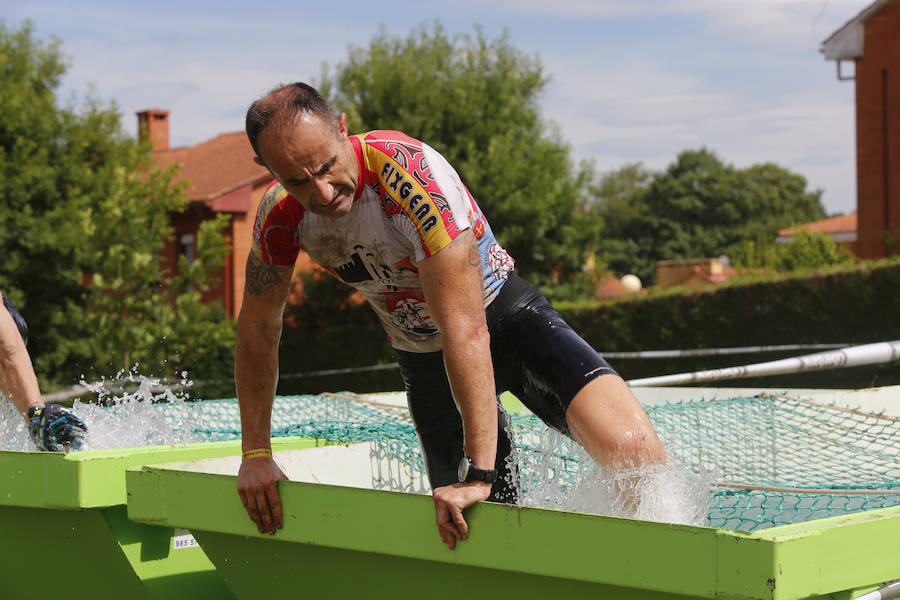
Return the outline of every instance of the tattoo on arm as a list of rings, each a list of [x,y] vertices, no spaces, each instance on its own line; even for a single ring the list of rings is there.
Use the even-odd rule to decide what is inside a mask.
[[[467,254],[464,260],[463,266],[481,266],[481,255],[474,235],[468,235],[469,243]]]
[[[245,287],[248,293],[253,296],[261,296],[284,284],[285,278],[289,279],[293,269],[290,267],[279,267],[259,259],[251,252],[247,259],[245,282]]]

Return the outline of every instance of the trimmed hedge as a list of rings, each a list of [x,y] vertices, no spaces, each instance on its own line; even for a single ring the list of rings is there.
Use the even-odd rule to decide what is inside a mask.
[[[895,258],[812,274],[775,276],[692,292],[680,290],[590,305],[559,305],[559,310],[567,321],[601,352],[821,343],[868,343],[900,339],[900,260]],[[722,382],[722,386],[755,385],[793,387],[862,387],[900,383],[900,365],[895,364],[851,369]],[[618,360],[615,365],[625,379],[761,362],[805,353],[793,352],[666,360]]]
[[[278,395],[311,394],[329,391],[334,392],[345,390],[357,392],[386,391],[395,391],[404,389],[398,369],[293,378],[291,374],[375,365],[394,362],[396,358],[374,313],[365,305],[351,310],[355,312],[353,320],[359,324],[308,331],[298,331],[285,327],[280,348],[280,372],[284,377],[279,382],[277,391]]]
[[[868,343],[900,339],[900,259],[894,258],[811,274],[771,276],[698,291],[665,290],[614,301],[556,305],[563,317],[593,346],[602,352],[822,343]],[[281,348],[281,372],[285,374],[394,362],[394,356],[375,317],[364,305],[352,319],[357,324],[305,333],[286,331]],[[874,385],[900,384],[900,362],[867,367],[729,381],[704,385],[715,387],[762,386],[771,387],[859,388]],[[769,361],[806,352],[773,353],[675,359],[612,360],[613,366],[627,379]],[[360,392],[403,389],[397,369],[380,371],[282,380],[278,394],[347,390]]]

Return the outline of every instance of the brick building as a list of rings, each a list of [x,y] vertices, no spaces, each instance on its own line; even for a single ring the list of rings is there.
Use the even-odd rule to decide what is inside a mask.
[[[855,79],[856,113],[858,255],[862,258],[876,258],[900,252],[900,0],[876,0],[824,41],[821,50],[827,60],[836,60],[838,79]],[[847,60],[855,63],[854,75],[846,74],[842,66]]]
[[[249,249],[256,212],[264,191],[272,180],[268,171],[253,161],[254,152],[243,131],[226,133],[193,146],[177,148],[169,148],[169,111],[150,108],[137,114],[140,138],[150,140],[156,162],[161,168],[178,164],[180,177],[189,181],[187,194],[192,202],[184,212],[171,215],[176,237],[167,242],[162,255],[163,265],[173,271],[181,254],[191,257],[195,250],[196,236],[200,223],[213,217],[218,213],[225,213],[231,216],[225,234],[230,243],[231,249],[217,286],[207,293],[204,301],[223,300],[227,314],[234,319],[239,312],[244,288],[245,264]],[[298,261],[298,267],[308,268],[304,253]]]
[[[696,290],[712,285],[723,283],[735,275],[737,270],[726,265],[721,258],[702,258],[700,259],[689,259],[657,261],[656,265],[657,285],[662,288],[681,286]]]

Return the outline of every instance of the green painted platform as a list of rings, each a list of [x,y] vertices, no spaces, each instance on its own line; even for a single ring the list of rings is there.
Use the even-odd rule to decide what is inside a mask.
[[[0,451],[0,598],[14,600],[44,600],[50,598],[97,600],[109,598],[135,600],[227,599],[234,597],[189,531],[134,522],[127,519],[125,470],[129,466],[213,457],[238,456],[241,442],[232,441],[183,445],[62,453]],[[315,446],[318,442],[305,438],[285,438],[275,442],[277,449],[294,449]],[[169,496],[168,503],[181,501]]]
[[[260,535],[245,513],[235,491],[236,457],[128,468],[128,518],[149,525],[189,528],[237,599],[250,600],[269,597],[462,598],[636,598],[669,599],[700,598],[733,599],[850,599],[900,575],[900,506],[746,533],[549,510],[482,503],[467,512],[473,535],[451,552],[440,541],[435,526],[432,500],[428,495],[387,491],[389,485],[411,486],[405,475],[382,463],[367,443],[350,446],[278,452],[275,457],[292,480],[279,484],[285,508],[285,527],[274,536]]]

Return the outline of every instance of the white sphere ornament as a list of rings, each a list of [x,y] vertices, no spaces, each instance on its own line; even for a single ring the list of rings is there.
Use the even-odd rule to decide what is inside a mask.
[[[625,274],[621,279],[621,283],[624,291],[629,294],[638,292],[642,288],[642,284],[640,280],[636,275],[632,274]]]

